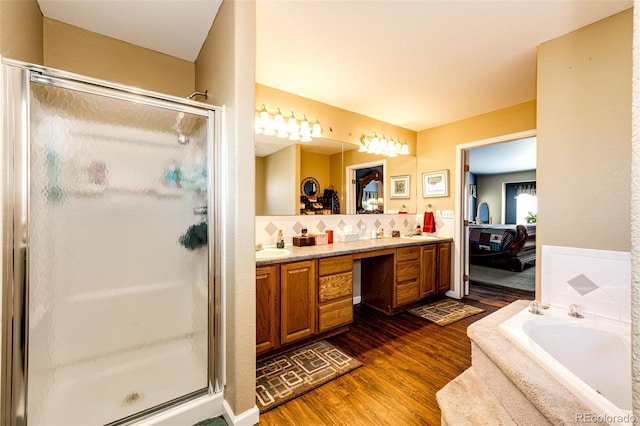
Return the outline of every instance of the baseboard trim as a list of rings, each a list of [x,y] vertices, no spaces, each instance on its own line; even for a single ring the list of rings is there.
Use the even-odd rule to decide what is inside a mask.
[[[236,415],[228,404],[225,399],[223,402],[223,416],[229,425],[236,426],[252,426],[258,424],[259,420],[259,410],[255,405],[250,409],[238,415]]]
[[[353,297],[353,305],[356,305],[361,303],[361,296],[357,296]]]

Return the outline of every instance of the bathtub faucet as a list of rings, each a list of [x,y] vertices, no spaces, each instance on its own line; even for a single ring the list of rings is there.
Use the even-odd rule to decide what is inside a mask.
[[[539,315],[543,315],[541,308],[541,304],[537,301],[533,300],[529,305],[529,312],[533,314]]]
[[[568,315],[575,318],[584,318],[584,316],[582,313],[582,308],[579,306],[575,304],[570,304],[569,307],[569,311]]]

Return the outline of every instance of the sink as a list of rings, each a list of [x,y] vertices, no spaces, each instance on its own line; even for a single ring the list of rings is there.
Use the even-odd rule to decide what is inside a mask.
[[[283,257],[292,253],[287,249],[269,248],[264,248],[263,250],[257,251],[255,255],[257,260],[276,258]]]
[[[417,235],[407,236],[403,235],[402,238],[408,239],[411,240],[423,241],[436,240],[440,238],[435,236],[421,235]]]

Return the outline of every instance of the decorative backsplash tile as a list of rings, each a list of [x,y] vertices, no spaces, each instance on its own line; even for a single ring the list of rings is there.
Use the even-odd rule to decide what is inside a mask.
[[[541,302],[553,305],[567,307],[571,304],[576,304],[582,307],[585,313],[609,318],[626,322],[631,322],[631,272],[630,253],[600,250],[552,246],[542,246],[542,261]]]
[[[360,239],[369,239],[372,229],[376,230],[385,229],[385,235],[390,236],[392,230],[397,230],[404,234],[412,232],[418,222],[422,223],[423,218],[422,214],[383,214],[385,215],[309,215],[287,216],[255,216],[256,242],[268,247],[276,245],[277,230],[282,229],[286,245],[291,245],[293,236],[298,235],[302,227],[306,226],[309,233],[316,233],[334,230],[334,240],[341,241],[344,234],[349,228],[360,235]],[[433,235],[452,237],[454,228],[454,219],[442,218],[436,213],[437,232]]]
[[[583,296],[599,288],[595,283],[586,276],[584,274],[580,274],[572,279],[568,280],[567,283]]]

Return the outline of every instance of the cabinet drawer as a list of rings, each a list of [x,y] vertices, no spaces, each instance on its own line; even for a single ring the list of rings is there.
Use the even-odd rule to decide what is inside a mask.
[[[396,254],[396,262],[400,262],[412,260],[419,260],[420,247],[408,247],[406,248],[398,248]]]
[[[321,303],[347,296],[352,296],[353,292],[353,273],[350,272],[327,276],[319,278],[319,302]]]
[[[416,261],[412,261],[397,263],[396,268],[396,282],[399,283],[416,280],[418,279],[420,271],[420,264],[419,260],[414,260]]]
[[[344,256],[338,256],[329,258],[319,259],[319,276],[323,276],[336,274],[346,272],[351,272],[353,269],[353,259],[351,255]]]
[[[352,299],[348,298],[334,302],[325,304],[319,307],[319,332],[323,332],[338,326],[349,324],[353,321],[353,310]]]
[[[416,281],[404,284],[400,284],[396,286],[396,301],[395,305],[396,307],[413,302],[419,300],[419,284],[417,280]]]

